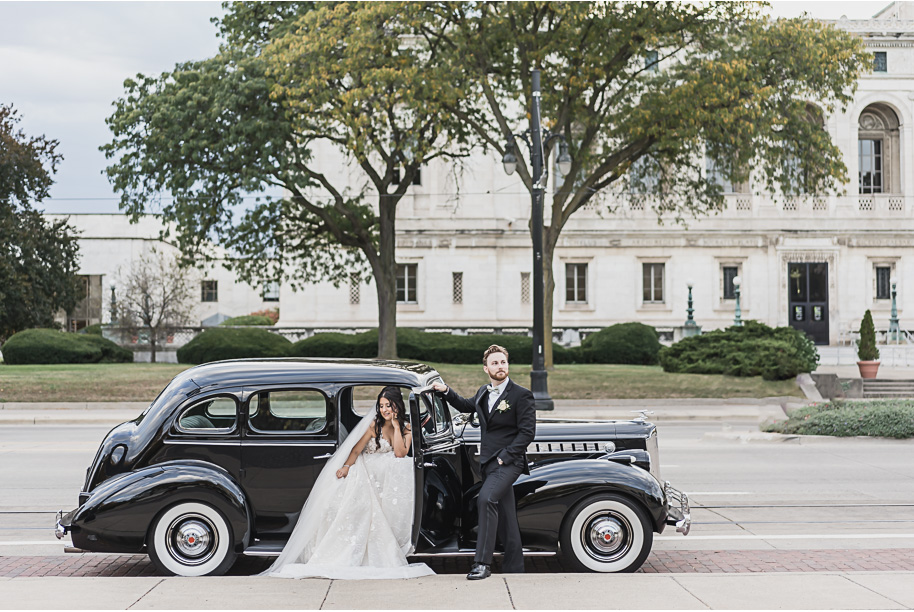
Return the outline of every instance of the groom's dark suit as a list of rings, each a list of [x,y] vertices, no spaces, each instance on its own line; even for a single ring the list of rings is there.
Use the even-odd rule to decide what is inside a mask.
[[[491,565],[497,535],[501,537],[505,545],[504,572],[524,572],[524,567],[521,538],[517,519],[513,485],[521,473],[529,474],[526,452],[527,447],[534,440],[536,423],[535,404],[532,392],[508,380],[490,412],[488,385],[481,386],[473,399],[463,398],[449,388],[445,396],[446,401],[461,412],[478,414],[481,427],[480,463],[483,476],[483,484],[478,498],[479,526],[475,562]]]

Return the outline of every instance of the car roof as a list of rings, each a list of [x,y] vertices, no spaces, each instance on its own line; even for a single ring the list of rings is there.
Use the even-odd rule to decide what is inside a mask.
[[[268,359],[240,359],[212,362],[191,368],[176,376],[173,382],[181,388],[186,383],[200,387],[217,387],[266,384],[334,383],[370,383],[395,384],[416,387],[425,385],[427,381],[438,374],[429,365],[401,360],[325,358],[272,358]]]

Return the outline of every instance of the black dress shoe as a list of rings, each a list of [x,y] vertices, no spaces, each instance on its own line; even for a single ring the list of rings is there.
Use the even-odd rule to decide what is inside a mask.
[[[491,570],[489,564],[479,563],[475,563],[470,571],[467,576],[467,580],[479,580],[487,578],[491,575]]]

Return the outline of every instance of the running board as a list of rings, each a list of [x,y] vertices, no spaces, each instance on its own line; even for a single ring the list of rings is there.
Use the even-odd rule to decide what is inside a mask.
[[[243,553],[246,556],[256,556],[263,557],[278,556],[282,551],[284,544],[280,543],[258,543],[247,548]],[[474,556],[476,551],[473,549],[461,549],[457,550],[434,552],[429,551],[414,553],[406,556],[415,557],[455,557]],[[555,551],[532,551],[525,549],[523,554],[527,556],[553,556],[557,554]],[[494,553],[497,556],[503,556],[502,552],[498,551]]]

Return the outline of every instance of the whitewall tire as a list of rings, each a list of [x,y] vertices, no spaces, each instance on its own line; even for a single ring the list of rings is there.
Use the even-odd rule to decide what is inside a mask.
[[[650,552],[653,539],[653,532],[644,510],[635,502],[621,495],[609,494],[600,494],[588,498],[578,504],[565,516],[560,536],[560,545],[563,556],[580,571],[587,571],[607,573],[634,572],[642,565]]]
[[[183,502],[167,509],[157,517],[150,530],[147,543],[150,559],[160,572],[168,575],[189,576],[223,575],[235,561],[233,537],[229,524],[219,511],[209,505],[196,502]]]

